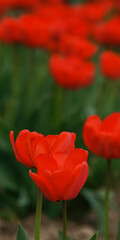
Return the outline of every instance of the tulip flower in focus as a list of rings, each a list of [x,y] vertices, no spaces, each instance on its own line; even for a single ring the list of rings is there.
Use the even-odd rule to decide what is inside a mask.
[[[75,134],[67,132],[63,132],[58,135],[50,135],[46,137],[46,143],[49,149],[47,154],[40,154],[33,158],[33,161],[37,169],[37,174],[33,172],[29,172],[30,176],[44,196],[49,200],[55,202],[62,200],[67,200],[75,198],[78,194],[85,183],[88,176],[88,166],[87,162],[88,152],[82,149],[75,149],[74,140],[75,142]]]
[[[95,68],[93,63],[83,61],[83,60],[76,57],[71,56],[65,57],[57,55],[53,55],[50,60],[50,62],[49,64],[51,73],[54,78],[55,82],[59,85],[66,88],[73,89],[78,89],[82,87],[86,87],[92,84],[94,79],[95,72]]]
[[[37,168],[37,174],[30,171],[30,175],[33,180],[43,194],[48,200],[56,202],[56,201],[72,199],[76,197],[86,181],[88,174],[88,166],[87,162],[88,152],[82,149],[75,149],[75,142],[76,136],[74,133],[64,132],[58,135],[49,135],[45,137],[43,135],[36,132],[30,132],[27,130],[22,130],[19,134],[15,142],[14,140],[13,131],[10,132],[10,138],[13,149],[17,160],[23,164],[28,167],[33,167]]]
[[[102,74],[107,77],[111,79],[112,80],[118,80],[120,77],[120,55],[114,52],[110,51],[105,51],[101,54],[100,59],[100,66]]]
[[[97,115],[88,117],[84,125],[83,132],[83,138],[84,142],[89,149],[95,154],[109,160],[109,159],[116,158],[120,158],[120,113],[117,112],[112,114],[107,117],[102,121]]]

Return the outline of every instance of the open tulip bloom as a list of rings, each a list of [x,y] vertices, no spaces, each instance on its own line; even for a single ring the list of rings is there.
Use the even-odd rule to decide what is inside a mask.
[[[78,194],[85,183],[87,179],[88,175],[88,163],[87,165],[88,152],[82,149],[75,149],[75,143],[76,135],[73,133],[63,132],[58,135],[49,135],[44,138],[44,135],[33,132],[32,133],[27,130],[22,130],[19,134],[15,142],[14,140],[13,131],[10,132],[10,138],[13,149],[17,160],[29,168],[33,167],[37,169],[37,173],[35,173],[30,170],[29,173],[30,176],[35,183],[42,194],[50,201],[57,202],[63,200],[64,219],[63,230],[63,239],[66,240],[66,214],[65,201],[70,199],[74,199]],[[40,193],[38,197],[37,213],[35,240],[38,240],[40,234],[39,230],[38,221],[40,224],[40,215],[38,213],[41,209],[39,205],[41,200]]]
[[[103,121],[96,115],[88,117],[84,125],[83,132],[83,138],[86,145],[94,154],[102,157],[106,159],[107,159],[107,173],[106,192],[106,202],[105,221],[105,230],[106,240],[109,240],[109,214],[108,216],[109,208],[109,195],[110,175],[110,167],[111,159],[113,158],[115,159],[120,158],[120,113],[117,112],[110,115],[103,120]]]

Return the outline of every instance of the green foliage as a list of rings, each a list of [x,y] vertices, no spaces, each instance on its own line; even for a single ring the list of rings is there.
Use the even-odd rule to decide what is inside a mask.
[[[89,239],[92,240],[97,240],[98,234],[98,230],[95,235],[91,238]]]
[[[69,2],[74,4],[77,3],[84,3],[88,1],[86,0],[69,0]]]
[[[63,232],[61,231],[59,231],[58,238],[58,240],[63,240]],[[67,236],[66,240],[74,240],[76,239],[71,239],[71,238]]]
[[[17,240],[29,240],[29,239],[21,224],[22,223],[18,223],[18,227],[17,236]]]
[[[119,240],[120,238],[120,215],[119,217],[118,228],[117,239],[115,240]]]
[[[95,211],[97,215],[98,225],[99,231],[103,233],[104,231],[104,204],[105,200],[104,193],[102,192],[89,189],[85,189],[85,187],[81,192],[81,193],[86,199],[89,203],[90,205]]]
[[[59,236],[58,240],[63,240],[63,232],[61,231],[59,231],[59,235],[58,233]],[[94,233],[94,236],[91,237],[90,240],[97,240],[98,234],[98,230],[95,235]],[[66,240],[74,240],[76,239],[71,239],[68,235]]]
[[[62,211],[62,202],[60,202],[56,203],[52,202],[48,204],[48,202],[45,198],[44,201],[43,209],[49,217],[54,218],[56,218],[60,216]]]

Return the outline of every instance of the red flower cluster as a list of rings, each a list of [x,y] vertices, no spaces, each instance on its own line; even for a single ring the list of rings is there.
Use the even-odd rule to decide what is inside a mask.
[[[116,15],[109,20],[105,21],[105,18],[110,15],[110,12],[118,6],[118,0],[94,1],[90,3],[78,4],[74,5],[66,4],[67,0],[32,0],[28,1],[12,0],[2,0],[0,4],[6,8],[9,7],[33,7],[33,10],[31,14],[25,14],[16,18],[3,18],[0,23],[0,40],[4,43],[10,44],[13,43],[21,43],[34,48],[43,48],[46,50],[53,52],[53,56],[50,61],[50,70],[57,83],[64,87],[72,88],[76,89],[80,87],[89,85],[94,81],[95,69],[92,63],[87,62],[87,60],[95,55],[98,50],[98,46],[92,42],[92,37],[100,43],[120,46],[120,16]],[[55,57],[54,54],[64,54],[64,58],[60,56]],[[67,65],[69,61],[70,67]],[[79,58],[79,61],[74,59]],[[57,61],[53,60],[57,58]]]
[[[94,64],[89,62],[90,63],[85,62],[81,59],[76,57],[64,57],[57,55],[53,55],[51,58],[50,63],[50,67],[52,75],[54,76],[55,80],[60,86],[68,88],[75,89],[82,87],[86,87],[90,85],[93,82],[95,69],[94,68]]]
[[[41,6],[41,8],[37,10],[37,12],[33,14],[26,14],[18,18],[5,18],[1,21],[0,26],[1,31],[0,38],[4,43],[4,39],[7,39],[8,44],[9,43],[14,42],[14,34],[11,38],[11,31],[14,33],[15,31],[19,32],[19,35],[18,42],[25,44],[30,46],[28,41],[32,42],[32,38],[34,43],[30,44],[34,47],[43,47],[47,49],[54,50],[59,50],[59,45],[61,38],[62,37],[66,34],[70,34],[70,37],[74,35],[76,35],[83,38],[84,37],[88,36],[90,33],[90,24],[88,23],[84,20],[80,18],[74,16],[73,12],[70,7],[66,6],[67,7],[63,7],[61,4],[59,7],[52,7],[48,6],[44,7]],[[43,38],[43,41],[41,46],[41,42],[42,36],[47,36]],[[13,24],[11,26],[11,22],[16,25],[15,29]],[[68,18],[66,18],[66,11],[68,14]],[[37,33],[37,38],[35,37],[36,35]],[[58,14],[58,16],[55,15]]]
[[[85,61],[92,57],[98,51],[98,46],[89,40],[91,35],[93,31],[93,26],[107,15],[111,8],[110,4],[105,4],[97,3],[93,2],[88,4],[79,4],[75,5],[63,4],[67,1],[63,0],[40,0],[22,1],[10,0],[12,1],[5,0],[4,4],[9,2],[10,6],[20,7],[24,7],[29,5],[30,7],[34,2],[34,6],[37,6],[31,14],[26,14],[21,16],[17,18],[4,18],[0,23],[0,38],[3,43],[21,43],[26,45],[30,47],[43,48],[50,51],[61,54],[62,52],[65,56],[66,61],[62,61],[62,68],[64,65],[64,69],[67,74],[67,79],[59,80],[58,74],[55,74],[56,81],[61,84],[61,86],[77,88],[84,86],[90,85],[93,81],[94,74],[95,69],[93,64]],[[70,59],[70,66],[73,66],[70,72],[66,64],[66,63],[67,59]],[[56,69],[56,63],[54,67],[55,60],[52,60],[52,67],[51,72],[55,73],[53,69]],[[57,68],[60,68],[61,66],[57,65]],[[75,58],[79,58],[79,60],[75,60]],[[63,59],[62,56],[58,58]],[[72,75],[70,78],[71,72],[72,70]],[[77,67],[77,72],[75,68],[75,67]],[[61,77],[64,75],[61,73]],[[56,70],[59,72],[61,70]],[[51,58],[54,59],[54,56]],[[50,66],[51,68],[51,61]]]
[[[104,73],[102,74],[108,77],[112,80],[116,80],[120,79],[120,55],[117,54],[111,51],[105,51],[101,54],[100,59],[101,72]]]
[[[24,0],[26,1],[22,0],[0,0],[0,9],[5,11],[10,9],[17,8],[28,8],[33,9],[34,7],[37,8],[35,7],[39,8],[37,7],[41,4],[51,4],[55,5],[62,4],[66,1],[64,0]]]
[[[28,167],[33,167],[37,168],[37,174],[33,172],[29,172],[30,176],[43,194],[48,200],[56,202],[56,201],[72,199],[76,197],[86,181],[88,174],[88,166],[87,162],[88,152],[82,149],[75,149],[75,142],[76,136],[74,133],[64,132],[58,135],[49,135],[45,137],[41,134],[34,132],[30,133],[28,130],[24,130],[19,133],[15,143],[14,140],[13,132],[10,132],[10,138],[13,149],[16,157],[18,161],[22,163]]]
[[[108,160],[114,158],[120,158],[120,113],[114,113],[106,117],[102,122],[98,116],[89,116],[84,125],[83,132],[83,138],[86,145],[93,153],[99,156],[103,157]]]

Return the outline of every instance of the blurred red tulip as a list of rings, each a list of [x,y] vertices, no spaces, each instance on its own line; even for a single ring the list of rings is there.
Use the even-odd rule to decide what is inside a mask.
[[[114,158],[120,158],[120,113],[114,113],[106,117],[102,122],[98,116],[89,116],[84,125],[83,132],[83,138],[84,142],[89,149],[95,154],[99,156],[103,157],[108,160]]]
[[[20,18],[19,22],[21,35],[21,42],[26,45],[30,47],[34,47],[35,48],[39,47],[44,47],[48,41],[49,37],[49,33],[48,28],[49,26],[48,21],[43,21],[42,23],[36,15],[24,15]]]
[[[101,20],[109,13],[113,6],[113,4],[109,1],[110,2],[105,2],[104,0],[104,3],[102,2],[99,3],[99,2],[86,3],[79,6],[81,6],[81,16],[85,19],[92,22],[96,22]]]
[[[92,84],[93,80],[94,80],[95,70],[94,64],[89,62],[88,63],[76,57],[71,56],[67,57],[65,57],[57,55],[53,55],[50,60],[50,70],[57,84],[58,84],[63,87],[67,88],[76,89],[83,87],[86,87]]]
[[[6,17],[1,21],[0,26],[0,39],[5,43],[21,43],[26,45],[30,47],[40,48],[42,47],[48,50],[53,51],[59,51],[59,43],[61,38],[65,35],[74,35],[74,38],[84,38],[90,35],[91,31],[91,24],[82,18],[75,12],[73,7],[68,5],[54,5],[56,6],[45,4],[40,4],[32,14],[25,14],[19,17],[15,18]],[[87,47],[87,52],[89,49],[88,56],[91,55],[96,51],[95,45],[90,44],[86,39],[84,44],[82,40],[79,44],[77,43],[78,49],[83,53],[80,49]],[[84,56],[86,57],[87,53],[84,52]],[[77,39],[74,43],[76,44]]]
[[[56,136],[51,135],[47,136],[46,139],[50,148],[48,154],[41,154],[36,156],[33,160],[35,164],[37,169],[37,173],[29,172],[30,176],[42,193],[48,200],[55,202],[62,200],[67,200],[72,199],[76,197],[86,181],[88,174],[88,166],[87,162],[88,152],[82,149],[75,149],[74,143],[75,139],[75,134],[66,132],[63,132],[59,135],[54,135]]]
[[[59,51],[66,54],[71,55],[75,55],[80,57],[84,59],[88,59],[92,57],[97,51],[98,49],[97,45],[96,45],[92,43],[86,39],[72,35],[68,34],[64,34],[61,38],[60,40],[59,47]]]
[[[1,21],[0,28],[0,39],[3,43],[7,43],[11,44],[12,43],[16,43],[21,42],[21,34],[19,26],[19,22],[18,19],[14,18],[7,17],[2,20],[4,21]]]
[[[116,80],[120,79],[120,55],[116,54],[115,52],[109,51],[105,51],[101,54],[100,59],[100,63],[101,71],[103,74],[104,75],[112,80]]]
[[[99,42],[103,44],[116,46],[120,46],[120,17],[118,16],[115,17],[103,23],[101,23],[95,26],[93,33],[95,39]]]

